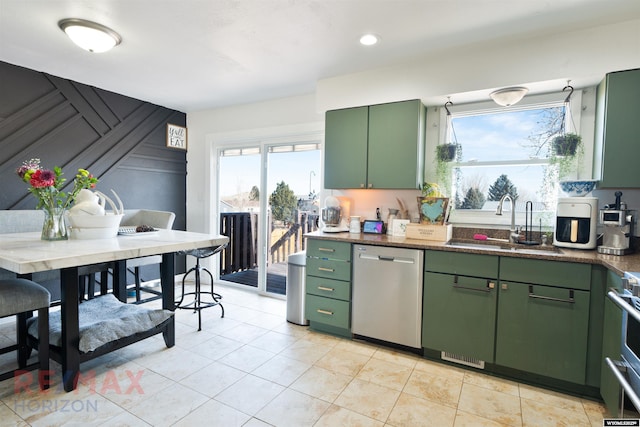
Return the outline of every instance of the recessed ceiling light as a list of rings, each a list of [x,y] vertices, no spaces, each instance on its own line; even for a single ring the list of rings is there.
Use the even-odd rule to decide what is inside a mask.
[[[380,40],[378,36],[374,34],[365,34],[359,40],[361,44],[367,46],[371,46],[377,44]]]
[[[59,27],[63,30],[76,45],[88,51],[96,53],[104,52],[109,50],[121,42],[121,36],[109,28],[94,22],[81,19],[71,18],[65,19],[58,22]]]

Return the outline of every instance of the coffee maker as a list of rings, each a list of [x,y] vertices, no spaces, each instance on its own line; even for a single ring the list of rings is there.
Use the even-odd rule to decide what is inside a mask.
[[[598,199],[594,197],[568,197],[564,198],[558,198],[556,216],[553,245],[557,246],[578,249],[596,249],[597,239],[596,227],[597,225]]]
[[[635,225],[635,212],[628,210],[626,204],[621,201],[622,192],[617,191],[614,205],[606,205],[600,212],[600,222],[603,226],[602,245],[597,248],[599,253],[615,255],[624,255],[631,252],[631,240],[633,236]]]

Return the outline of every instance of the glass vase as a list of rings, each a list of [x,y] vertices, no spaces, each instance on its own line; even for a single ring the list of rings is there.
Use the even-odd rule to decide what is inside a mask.
[[[53,241],[56,240],[68,240],[68,230],[66,226],[64,217],[65,209],[56,207],[57,208],[43,209],[45,216],[42,230],[41,239]]]

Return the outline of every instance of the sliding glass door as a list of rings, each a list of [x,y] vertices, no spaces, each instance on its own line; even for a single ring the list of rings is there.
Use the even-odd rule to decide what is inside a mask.
[[[318,213],[318,196],[320,189],[321,154],[319,140],[281,143],[262,143],[221,147],[217,151],[218,210],[220,215],[221,233],[230,237],[230,244],[221,258],[220,279],[255,289],[259,292],[282,296],[286,295],[287,258],[290,254],[304,250],[303,234],[316,229]]]

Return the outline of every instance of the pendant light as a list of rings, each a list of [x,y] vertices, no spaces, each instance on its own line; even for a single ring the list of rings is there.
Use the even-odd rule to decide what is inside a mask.
[[[92,53],[99,53],[107,51],[121,43],[121,38],[119,34],[107,27],[97,23],[82,19],[70,18],[59,21],[58,25],[76,45]]]
[[[495,92],[490,93],[490,97],[500,106],[509,106],[514,105],[520,101],[528,92],[528,88],[524,87],[509,87],[493,91]]]

